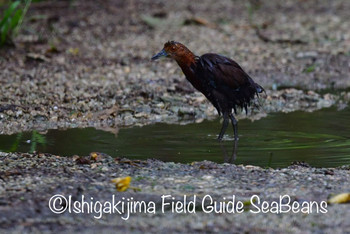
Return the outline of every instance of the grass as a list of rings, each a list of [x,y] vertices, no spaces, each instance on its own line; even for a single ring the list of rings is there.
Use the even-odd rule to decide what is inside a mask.
[[[23,7],[20,6],[22,6],[21,1],[16,1],[10,2],[8,6],[0,17],[0,47],[4,46],[6,44],[13,44],[13,39],[18,33],[20,26],[22,25],[23,19],[31,3],[31,0],[25,0],[24,3]]]
[[[316,69],[316,64],[313,64],[309,66],[304,69],[305,74],[306,73],[310,73],[315,71]]]

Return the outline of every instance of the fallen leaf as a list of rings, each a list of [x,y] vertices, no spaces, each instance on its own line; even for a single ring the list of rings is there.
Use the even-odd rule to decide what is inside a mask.
[[[43,55],[34,53],[28,53],[27,55],[26,53],[26,58],[32,60],[34,60],[42,62],[48,62],[51,60]]]
[[[117,178],[111,180],[112,183],[115,183],[116,187],[119,192],[121,192],[125,191],[129,188],[130,184],[132,178],[129,176],[122,178],[121,177]]]
[[[91,163],[90,160],[84,157],[80,157],[78,158],[74,161],[78,164],[90,164]]]
[[[69,53],[73,55],[77,55],[79,52],[79,48],[69,48],[68,50],[68,54]]]
[[[97,152],[91,152],[90,154],[90,158],[95,161],[97,161],[101,159],[101,155]]]
[[[162,26],[164,23],[162,19],[155,17],[147,15],[142,15],[141,17],[142,21],[150,27],[152,28],[156,28]]]
[[[95,169],[98,165],[97,163],[92,163],[91,165],[91,169]]]
[[[345,203],[349,203],[350,201],[350,193],[343,193],[336,195],[332,197],[328,200],[328,203],[333,204]]]
[[[72,157],[74,162],[75,161],[79,158],[81,157],[77,155],[73,155]]]
[[[105,120],[111,117],[116,117],[119,109],[119,106],[116,104],[109,109],[100,111],[95,114],[94,113],[94,117],[99,119],[101,120]]]
[[[210,22],[205,19],[198,17],[191,17],[193,18],[186,19],[183,24],[186,25],[194,25],[205,26],[210,28],[214,28],[218,27],[214,24]]]
[[[60,52],[56,46],[52,45],[46,50],[45,54],[46,52],[46,54],[51,53],[59,53]]]

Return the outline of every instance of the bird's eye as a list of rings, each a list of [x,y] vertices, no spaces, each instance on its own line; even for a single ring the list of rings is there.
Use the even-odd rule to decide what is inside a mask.
[[[176,49],[175,46],[172,46],[171,49],[173,51],[177,50]]]

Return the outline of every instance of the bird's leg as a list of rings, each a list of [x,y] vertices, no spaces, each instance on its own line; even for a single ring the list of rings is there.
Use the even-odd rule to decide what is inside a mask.
[[[229,118],[228,119],[228,114],[226,113],[224,113],[223,118],[223,124],[219,135],[218,140],[221,141],[228,126]]]
[[[234,132],[234,139],[237,140],[238,140],[238,133],[237,124],[238,122],[233,115],[234,114],[230,114],[229,117],[230,117]]]
[[[238,138],[238,136],[237,121],[234,117],[232,113],[229,116],[231,120],[234,132],[234,144],[233,153],[232,157],[233,161],[235,160],[237,156],[237,152]]]
[[[224,162],[227,163],[231,162],[230,161],[230,159],[227,152],[226,148],[224,146],[222,141],[219,141],[220,147],[223,153],[224,158]]]

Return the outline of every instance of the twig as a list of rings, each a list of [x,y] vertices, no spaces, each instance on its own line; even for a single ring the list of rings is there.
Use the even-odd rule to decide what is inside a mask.
[[[252,26],[255,30],[255,32],[258,37],[258,38],[267,43],[281,43],[298,44],[307,44],[307,42],[299,39],[272,39],[263,34],[262,33],[259,27],[255,25],[252,25]]]

